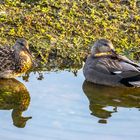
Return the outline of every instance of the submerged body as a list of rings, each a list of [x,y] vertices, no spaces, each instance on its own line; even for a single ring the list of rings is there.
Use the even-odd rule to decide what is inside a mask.
[[[112,86],[119,86],[136,87],[140,87],[140,66],[127,58],[124,56],[118,55],[115,51],[113,46],[111,42],[105,39],[101,39],[96,42],[95,43],[92,49],[91,54],[87,59],[84,66],[83,71],[85,78],[87,81],[98,84]]]
[[[19,76],[24,73],[31,68],[32,64],[32,57],[29,51],[29,49],[27,41],[23,39],[18,39],[15,44],[12,48],[6,47],[4,47],[0,48],[0,78],[14,78],[18,76]]]

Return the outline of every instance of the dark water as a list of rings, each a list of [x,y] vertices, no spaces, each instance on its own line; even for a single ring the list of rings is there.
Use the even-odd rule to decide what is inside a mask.
[[[44,73],[44,80],[37,80],[38,74],[31,74],[28,82],[23,81],[22,78],[17,78],[17,80],[0,80],[0,140],[126,140],[140,140],[140,113],[139,109],[140,105],[140,89],[132,89],[112,88],[94,85],[83,81],[84,79],[81,69],[76,78],[73,73],[64,71],[60,72],[56,72]]]

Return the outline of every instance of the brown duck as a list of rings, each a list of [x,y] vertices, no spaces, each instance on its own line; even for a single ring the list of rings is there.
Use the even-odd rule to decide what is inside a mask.
[[[31,68],[33,63],[32,58],[32,56],[29,50],[28,42],[24,39],[18,39],[15,44],[12,48],[6,47],[1,47],[0,50],[0,78],[14,78],[21,75]]]

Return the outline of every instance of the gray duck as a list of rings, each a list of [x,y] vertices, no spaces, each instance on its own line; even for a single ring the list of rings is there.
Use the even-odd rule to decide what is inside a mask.
[[[91,50],[91,53],[86,60],[83,70],[83,73],[85,77],[86,81],[88,81],[97,84],[111,86],[117,86],[136,87],[140,87],[140,65],[137,64],[126,57],[121,55],[117,54],[114,47],[113,46],[112,42],[106,39],[98,39],[94,44]]]

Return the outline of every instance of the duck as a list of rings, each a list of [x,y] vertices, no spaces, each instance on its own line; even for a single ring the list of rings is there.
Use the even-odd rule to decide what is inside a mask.
[[[0,50],[0,78],[14,78],[18,76],[20,76],[24,73],[28,71],[33,65],[33,62],[32,55],[29,50],[29,46],[27,40],[23,39],[25,38],[20,38],[18,39],[17,39],[13,47],[9,48],[11,47],[1,47]]]
[[[91,49],[91,52],[87,58],[84,65],[83,69],[83,73],[86,81],[96,84],[108,86],[112,86],[135,87],[140,87],[140,65],[127,58],[126,56],[121,55],[117,53],[111,41],[107,39],[98,39],[93,45]]]

